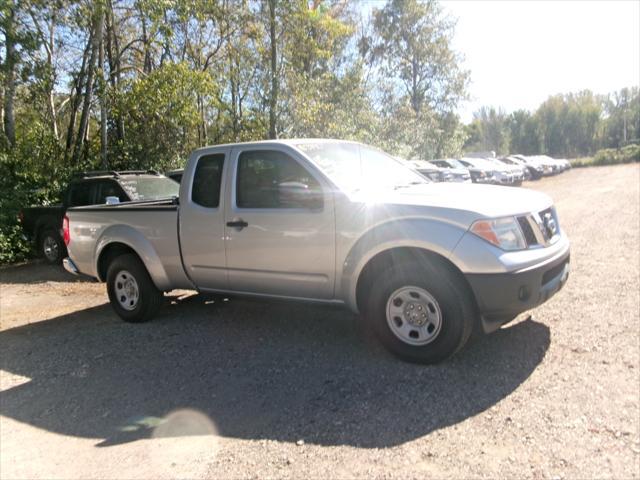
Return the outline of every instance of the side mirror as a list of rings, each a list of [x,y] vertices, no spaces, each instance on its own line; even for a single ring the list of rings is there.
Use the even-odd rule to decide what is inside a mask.
[[[286,208],[297,208],[318,209],[323,207],[323,201],[322,193],[320,190],[311,188],[308,185],[301,182],[283,182],[278,185],[278,194],[280,206]]]
[[[115,196],[107,196],[106,198],[106,202],[104,202],[108,205],[115,205],[120,203],[119,197]]]

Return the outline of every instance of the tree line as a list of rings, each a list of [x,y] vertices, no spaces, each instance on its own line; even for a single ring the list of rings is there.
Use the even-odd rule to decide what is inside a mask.
[[[364,17],[360,3],[341,0],[6,0],[0,8],[2,149],[12,170],[46,173],[85,168],[165,168],[181,166],[192,149],[209,144],[283,137],[334,137],[363,140],[408,156],[432,157],[452,154],[462,146],[463,130],[455,111],[465,97],[468,73],[462,69],[459,55],[450,47],[455,25],[437,1],[390,0]]]
[[[546,154],[557,157],[573,158],[592,155],[600,149],[611,148],[619,149],[628,145],[640,143],[640,90],[635,86],[605,95],[597,95],[588,90],[575,93],[554,95],[550,97],[533,112],[519,110],[509,114],[500,109],[484,107],[474,114],[474,119],[466,128],[466,140],[463,148],[470,151],[494,151],[498,154],[519,153],[528,155],[539,154]]]

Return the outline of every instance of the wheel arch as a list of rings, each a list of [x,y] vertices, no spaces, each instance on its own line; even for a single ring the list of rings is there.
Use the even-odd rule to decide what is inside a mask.
[[[109,263],[118,256],[128,253],[135,254],[145,267],[152,281],[159,290],[164,291],[171,289],[171,284],[160,257],[151,243],[138,231],[130,227],[122,225],[118,225],[107,229],[96,244],[95,267],[96,276],[101,281],[105,281]]]
[[[342,269],[336,293],[354,312],[359,312],[358,298],[358,285],[366,268],[369,264],[368,274],[371,270],[371,261],[378,262],[392,260],[394,263],[399,255],[401,259],[412,259],[420,252],[428,252],[444,259],[449,263],[455,264],[455,259],[451,259],[451,254],[466,232],[466,228],[454,223],[446,222],[440,219],[419,217],[407,217],[392,220],[375,226],[364,233],[350,248],[342,263]],[[460,272],[460,267],[456,267],[455,271]]]
[[[359,312],[362,311],[363,302],[366,294],[375,278],[385,270],[394,265],[398,265],[404,263],[417,264],[415,263],[430,262],[435,263],[460,279],[467,288],[470,295],[476,305],[476,300],[472,290],[466,278],[459,268],[449,259],[443,255],[427,248],[414,246],[399,246],[386,249],[379,252],[369,259],[359,273],[355,287],[355,304]]]

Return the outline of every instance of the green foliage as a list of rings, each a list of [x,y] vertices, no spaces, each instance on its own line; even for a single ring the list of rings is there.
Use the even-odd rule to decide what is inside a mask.
[[[583,157],[571,161],[572,167],[586,167],[593,166],[612,165],[628,163],[640,162],[640,144],[633,144],[617,149],[604,149],[597,151],[593,157]]]
[[[640,95],[637,87],[623,89],[607,96],[599,96],[587,91],[550,97],[533,113],[522,110],[507,115],[503,112],[499,113],[492,108],[484,107],[476,113],[473,123],[467,127],[468,138],[464,150],[493,150],[499,153],[544,154],[567,158],[590,156],[602,148],[619,148],[634,142],[640,141]]]
[[[120,94],[113,96],[114,107],[113,112],[125,120],[127,127],[126,142],[117,146],[120,150],[118,158],[111,162],[113,168],[126,168],[132,165],[143,169],[156,168],[162,170],[183,165],[190,151],[199,146],[198,139],[198,130],[201,120],[201,116],[198,106],[198,100],[214,104],[217,94],[217,88],[208,72],[195,71],[185,63],[168,63],[155,70],[148,75],[129,82]]]
[[[593,158],[593,165],[610,165],[636,162],[640,162],[640,145],[628,145],[619,149],[604,149],[597,151]]]
[[[500,155],[509,153],[511,141],[509,123],[509,117],[503,110],[497,110],[493,108],[484,107],[474,114],[474,118],[470,132],[472,134],[467,140],[464,146],[465,150],[470,151],[493,151]]]

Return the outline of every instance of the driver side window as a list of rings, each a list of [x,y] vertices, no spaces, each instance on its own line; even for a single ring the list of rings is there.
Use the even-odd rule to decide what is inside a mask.
[[[249,151],[241,153],[238,159],[236,191],[236,203],[239,208],[298,209],[320,209],[323,205],[322,189],[316,179],[301,165],[294,159],[281,152],[264,150],[262,151]]]

